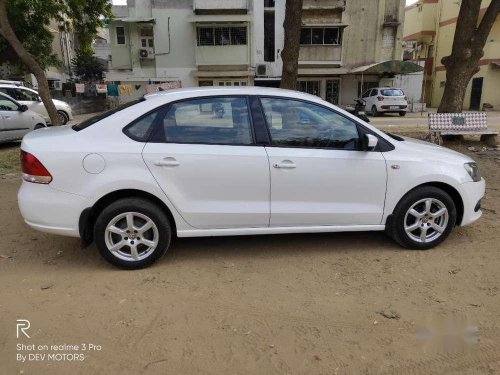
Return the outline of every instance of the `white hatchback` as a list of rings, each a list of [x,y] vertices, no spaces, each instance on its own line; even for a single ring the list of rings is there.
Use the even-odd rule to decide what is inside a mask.
[[[36,113],[28,109],[27,106],[16,101],[12,98],[0,92],[0,142],[8,142],[22,139],[24,135],[33,130],[46,127],[46,124],[44,119]]]
[[[370,112],[374,117],[384,113],[397,113],[401,116],[405,116],[408,109],[408,105],[407,98],[403,91],[398,88],[383,87],[379,88],[375,88],[365,91],[362,96],[362,100],[366,103],[365,105],[366,111]]]
[[[292,91],[251,87],[231,88],[204,87],[175,90],[151,94],[76,125],[44,129],[30,133],[24,138],[21,148],[23,182],[18,195],[19,206],[26,223],[33,228],[50,233],[79,237],[88,242],[94,241],[103,257],[115,265],[125,268],[140,268],[152,263],[165,253],[174,235],[181,237],[385,230],[400,245],[415,249],[426,249],[437,245],[446,238],[454,226],[470,224],[481,216],[480,203],[485,191],[485,182],[479,175],[476,165],[469,157],[432,144],[387,134],[315,96]]]
[[[46,122],[51,122],[47,111],[37,91],[26,87],[9,84],[0,84],[0,92],[4,93],[15,99],[20,103],[26,105],[31,110],[42,116]],[[61,100],[53,99],[53,102],[56,108],[61,124],[65,124],[74,118],[73,117],[72,110],[69,104]]]

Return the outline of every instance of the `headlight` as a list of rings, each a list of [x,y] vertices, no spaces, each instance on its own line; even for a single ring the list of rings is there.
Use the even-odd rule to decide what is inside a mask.
[[[475,183],[481,180],[481,176],[480,176],[478,168],[476,163],[475,162],[471,162],[469,163],[465,163],[464,166],[465,169]]]

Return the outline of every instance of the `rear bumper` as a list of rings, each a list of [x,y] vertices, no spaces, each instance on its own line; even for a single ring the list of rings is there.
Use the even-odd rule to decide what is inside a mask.
[[[79,237],[79,219],[82,211],[87,207],[92,205],[88,198],[54,189],[48,185],[29,183],[24,180],[18,193],[18,205],[25,222],[34,229],[44,232],[74,237]]]
[[[380,105],[378,109],[379,112],[407,112],[408,108],[408,106],[406,105],[390,105],[382,104],[384,105]],[[399,107],[397,108],[390,108],[392,107]]]
[[[475,182],[469,182],[459,185],[458,189],[461,196],[462,196],[464,207],[464,211],[462,220],[459,226],[464,226],[472,223],[480,218],[483,212],[478,208],[478,202],[484,197],[485,191],[485,180],[481,178],[481,181]]]

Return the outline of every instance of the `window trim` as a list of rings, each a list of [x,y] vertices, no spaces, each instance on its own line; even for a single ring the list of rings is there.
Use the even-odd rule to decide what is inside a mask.
[[[126,35],[125,26],[118,25],[116,26],[115,27],[115,39],[116,45],[126,45],[127,43],[127,39]],[[123,43],[119,43],[118,40],[118,28],[124,29],[123,30],[123,35],[124,41]]]
[[[216,95],[200,96],[185,98],[173,101],[163,106],[164,111],[161,115],[165,116],[174,104],[192,100],[203,99],[228,98],[244,98],[246,102],[249,120],[249,124],[251,140],[251,143],[247,144],[237,143],[221,143],[199,142],[177,142],[167,141],[165,138],[165,132],[162,131],[161,116],[156,119],[157,122],[154,126],[150,136],[147,142],[150,143],[178,144],[195,145],[225,146],[248,146],[246,147],[257,146],[262,147],[265,145],[256,143],[256,138],[253,119],[253,113],[250,104],[250,96],[243,94],[230,95],[224,94],[226,95]],[[155,109],[161,108],[159,107]]]
[[[300,40],[298,45],[303,46],[342,46],[343,40],[343,27],[337,26],[315,26],[307,25],[301,27],[301,35],[303,29],[309,29],[311,30],[310,35],[310,43],[302,43]],[[325,43],[325,29],[338,29],[339,43]],[[323,40],[321,44],[318,44],[312,43],[313,32],[312,30],[314,29],[323,29]]]
[[[269,144],[265,147],[290,148],[313,149],[323,150],[340,151],[346,151],[350,152],[354,151],[371,152],[384,152],[391,151],[395,149],[394,145],[390,142],[355,120],[329,107],[322,104],[302,99],[283,96],[261,95],[257,95],[258,98],[269,137]],[[291,100],[303,102],[309,104],[316,105],[324,109],[331,111],[340,116],[354,123],[360,139],[365,134],[371,134],[378,138],[379,141],[377,147],[372,150],[364,151],[360,149],[345,149],[330,147],[300,146],[294,146],[272,145],[272,138],[270,128],[265,115],[264,108],[261,99],[263,98],[269,98]]]
[[[196,28],[196,47],[216,47],[239,46],[248,46],[249,44],[248,25],[244,24],[230,24],[226,25],[198,25]],[[245,30],[245,44],[232,44],[232,34],[231,30],[236,28],[240,28]],[[228,43],[222,44],[216,44],[216,29],[224,29],[227,28],[229,36]],[[200,29],[212,29],[212,38],[213,44],[200,44]]]

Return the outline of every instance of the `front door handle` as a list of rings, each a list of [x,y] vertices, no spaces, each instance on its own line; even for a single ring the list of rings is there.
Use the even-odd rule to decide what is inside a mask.
[[[296,164],[289,160],[288,160],[281,161],[283,162],[273,164],[274,169],[275,168],[282,169],[292,169],[296,168]]]
[[[165,158],[160,160],[156,160],[154,163],[154,165],[159,166],[165,166],[174,167],[180,165],[180,164],[175,158],[171,157],[167,157]]]

